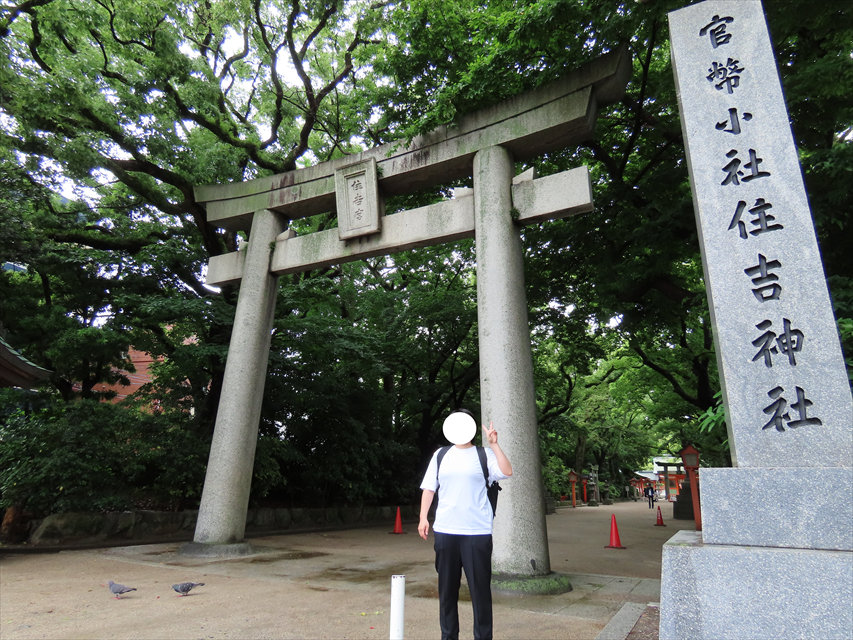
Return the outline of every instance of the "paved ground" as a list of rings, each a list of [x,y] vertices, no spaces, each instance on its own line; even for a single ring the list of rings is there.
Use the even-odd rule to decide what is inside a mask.
[[[0,555],[0,639],[9,640],[36,638],[218,639],[291,638],[297,639],[389,638],[391,575],[406,574],[405,629],[406,639],[438,638],[437,595],[432,546],[417,536],[415,523],[404,523],[404,535],[392,535],[393,522],[388,527],[317,533],[288,534],[251,539],[257,554],[240,559],[220,560],[188,558],[178,553],[179,544],[161,544],[53,553]],[[692,529],[692,522],[671,520],[671,506],[663,504],[664,527],[655,526],[657,513],[641,501],[599,507],[563,508],[547,518],[552,571],[570,575],[573,591],[557,596],[494,596],[495,638],[540,640],[555,639],[655,638],[654,611],[645,605],[659,601],[661,545],[680,529]],[[110,579],[139,589],[118,600],[112,598],[104,585]],[[206,583],[186,597],[177,597],[169,585],[188,580]],[[471,614],[468,602],[459,603],[463,638],[471,638]],[[610,540],[611,514],[615,514],[623,550],[605,549]]]

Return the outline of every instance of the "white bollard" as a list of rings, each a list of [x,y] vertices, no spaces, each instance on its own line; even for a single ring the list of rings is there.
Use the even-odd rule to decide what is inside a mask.
[[[392,575],[391,580],[391,600],[390,623],[390,640],[404,640],[404,609],[405,587],[405,575]]]

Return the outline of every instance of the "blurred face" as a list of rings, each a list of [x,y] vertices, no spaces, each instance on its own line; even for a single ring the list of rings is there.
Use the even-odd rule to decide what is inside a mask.
[[[457,411],[450,414],[445,420],[443,426],[443,432],[446,439],[450,442],[456,445],[460,445],[470,443],[473,439],[476,433],[476,423],[473,417],[466,413]]]

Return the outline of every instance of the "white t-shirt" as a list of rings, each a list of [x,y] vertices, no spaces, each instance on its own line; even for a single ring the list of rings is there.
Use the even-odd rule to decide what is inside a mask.
[[[442,459],[437,482],[436,471],[438,450],[433,454],[420,487],[423,490],[435,491],[437,486],[439,500],[433,527],[435,532],[460,535],[480,535],[492,533],[493,516],[492,509],[487,496],[485,479],[476,447],[460,448],[452,445]],[[489,447],[485,447],[489,474],[489,483],[508,478],[500,471],[495,454]]]

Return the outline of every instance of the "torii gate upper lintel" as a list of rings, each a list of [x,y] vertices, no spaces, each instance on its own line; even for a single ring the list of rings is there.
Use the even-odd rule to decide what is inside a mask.
[[[625,48],[620,48],[549,84],[475,113],[463,116],[453,126],[443,126],[414,140],[407,146],[394,142],[372,148],[361,153],[280,174],[237,183],[197,186],[195,192],[197,202],[205,205],[210,225],[231,230],[249,230],[253,212],[266,209],[281,213],[290,218],[300,218],[335,210],[334,170],[348,164],[371,157],[376,159],[382,192],[391,195],[406,194],[471,175],[472,156],[481,149],[496,145],[509,149],[516,161],[523,161],[551,151],[565,148],[592,137],[598,108],[622,98],[631,70],[631,62]]]
[[[523,257],[517,225],[592,210],[592,193],[585,166],[536,180],[531,171],[513,178],[513,164],[591,138],[599,106],[620,99],[629,78],[631,62],[624,48],[599,59],[549,85],[464,117],[453,127],[442,127],[404,147],[393,143],[319,165],[237,184],[196,187],[196,199],[206,205],[210,225],[233,230],[252,228],[245,249],[210,259],[208,285],[241,281],[234,324],[193,546],[232,545],[243,541],[266,365],[268,353],[278,275],[473,236],[476,240],[478,317],[482,421],[493,421],[501,434],[502,446],[513,463],[514,475],[503,492],[495,523],[493,564],[496,573],[535,577],[550,573],[524,278]],[[473,189],[449,200],[388,216],[381,215],[381,194],[409,193],[461,177],[473,177]],[[348,237],[349,227],[299,236],[286,229],[287,220],[337,210],[340,228],[358,206],[355,237]]]

